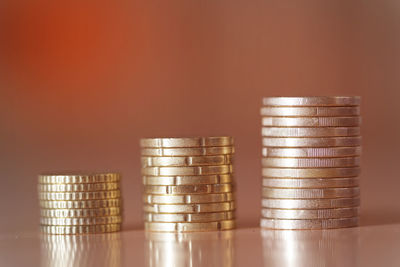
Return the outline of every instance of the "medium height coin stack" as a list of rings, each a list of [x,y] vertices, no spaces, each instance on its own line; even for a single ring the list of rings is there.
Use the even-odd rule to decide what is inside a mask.
[[[100,233],[115,232],[120,230],[121,220],[120,177],[120,175],[115,173],[105,173],[103,174],[73,175],[39,175],[39,182],[38,187],[41,217],[40,222],[42,232],[52,234],[79,234]]]
[[[145,229],[151,231],[178,232],[226,230],[235,228],[235,201],[233,191],[232,159],[234,150],[232,137],[199,137],[197,138],[147,138],[141,140],[142,154],[142,170],[144,189],[143,197],[145,217]]]
[[[275,229],[322,229],[358,226],[358,221],[360,198],[359,181],[361,145],[360,126],[361,122],[359,105],[360,97],[269,97],[263,99],[263,107],[261,108],[263,145],[262,157],[262,210],[261,227]]]

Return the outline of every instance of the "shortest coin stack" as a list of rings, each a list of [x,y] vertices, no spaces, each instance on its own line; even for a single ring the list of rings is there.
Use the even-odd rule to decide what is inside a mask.
[[[265,228],[278,229],[322,229],[358,226],[358,221],[360,198],[359,182],[361,146],[360,125],[360,97],[270,97],[263,99],[263,107],[261,108],[263,145],[262,172],[262,211],[261,226]]]
[[[120,230],[121,224],[121,212],[120,175],[115,173],[103,173],[99,174],[59,174],[39,175],[39,181],[38,188],[40,207],[40,223],[42,232],[52,234],[85,234],[115,232]]]
[[[181,232],[227,230],[235,228],[235,203],[233,185],[232,157],[234,152],[233,141],[232,137],[196,137],[194,138],[147,138],[141,140],[142,154],[142,170],[144,189],[143,197],[145,229],[150,231],[173,232]]]

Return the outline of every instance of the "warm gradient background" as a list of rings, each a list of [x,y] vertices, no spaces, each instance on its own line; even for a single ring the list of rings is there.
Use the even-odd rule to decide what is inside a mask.
[[[237,0],[107,1],[14,1],[0,2],[0,212],[0,232],[17,232],[38,229],[39,212],[36,190],[37,174],[46,171],[75,170],[114,170],[121,171],[125,212],[124,229],[141,229],[141,187],[139,141],[140,137],[231,135],[235,137],[237,150],[235,167],[238,197],[238,219],[240,227],[257,226],[260,207],[260,122],[259,111],[262,96],[335,95],[362,95],[362,107],[364,146],[362,184],[362,224],[379,224],[400,221],[399,133],[400,91],[400,3],[396,1],[298,1]]]

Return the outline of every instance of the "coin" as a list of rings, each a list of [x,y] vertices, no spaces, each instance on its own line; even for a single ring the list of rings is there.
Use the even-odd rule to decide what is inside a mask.
[[[300,127],[295,128],[293,127],[262,127],[262,136],[267,137],[338,137],[355,136],[359,136],[361,133],[360,127],[319,127],[315,128],[311,127],[312,128]]]
[[[282,178],[314,178],[327,177],[325,178],[354,177],[360,175],[360,168],[356,167],[351,168],[317,168],[313,169],[287,168],[262,168],[262,173],[263,177]]]
[[[344,127],[357,126],[361,125],[361,117],[357,116],[353,117],[262,117],[262,126],[283,127]]]
[[[55,225],[66,226],[87,225],[97,225],[114,224],[121,223],[122,219],[121,220],[121,216],[109,216],[105,217],[100,217],[78,218],[59,218],[41,217],[40,220],[41,225]]]
[[[351,167],[360,165],[360,157],[347,157],[345,158],[262,158],[262,166],[267,167],[282,167],[299,168],[297,167],[304,168],[310,168],[333,167]]]
[[[141,147],[154,147],[158,148],[169,147],[200,147],[225,146],[229,146],[233,145],[233,137],[194,137],[192,138],[145,138],[140,140]]]
[[[232,164],[232,155],[216,155],[214,156],[197,156],[175,157],[142,157],[141,162],[142,160],[142,167],[163,166],[193,166],[216,165],[225,165]]]
[[[143,195],[143,202],[150,204],[180,204],[201,203],[225,202],[234,201],[234,193],[225,193],[211,194],[207,193],[207,194],[183,195],[153,195],[147,194]]]
[[[119,198],[120,196],[120,192],[119,190],[116,190],[112,191],[105,191],[83,192],[39,192],[39,199],[42,200],[67,200],[65,201],[72,200],[87,200],[108,199],[112,199]]]
[[[334,208],[351,207],[360,206],[360,198],[346,198],[324,199],[271,199],[263,198],[262,201],[262,207],[268,208],[287,209],[317,209]]]
[[[327,179],[323,178],[317,179],[319,178],[310,178],[312,179],[302,178],[298,179],[294,178],[285,179],[273,178],[264,178],[262,181],[262,185],[265,187],[289,188],[323,188],[346,187],[354,187],[359,185],[359,178],[329,178]]]
[[[294,230],[295,229],[328,229],[337,228],[354,227],[358,225],[358,217],[353,217],[351,218],[330,219],[322,220],[324,219],[319,220],[315,219],[311,220],[300,220],[278,219],[271,219],[261,218],[261,227],[265,228]]]
[[[197,184],[195,185],[204,184],[224,184],[233,182],[233,174],[221,174],[221,175],[187,176],[165,176],[161,177],[153,176],[143,176],[143,184],[146,185],[191,185]]]
[[[213,166],[209,166],[185,167],[152,167],[142,168],[142,174],[152,176],[163,176],[184,175],[202,175],[223,174],[232,173],[232,165],[219,165]]]
[[[41,208],[40,213],[42,217],[53,217],[57,218],[76,217],[74,218],[81,217],[100,217],[111,216],[120,215],[121,211],[119,207],[108,207],[110,208],[106,208],[84,209],[42,209]]]
[[[302,189],[291,189],[271,188],[264,187],[262,190],[262,196],[266,198],[290,199],[294,198],[295,199],[308,199],[339,198],[346,198],[350,197],[359,196],[360,192],[359,187],[343,188],[336,188]]]
[[[212,212],[216,212],[231,211],[235,209],[235,203],[233,202],[210,203],[202,204],[165,204],[167,205],[161,204],[151,204],[153,205],[145,204],[144,207],[144,211],[150,213],[195,213]]]
[[[101,225],[79,226],[46,226],[44,225],[40,227],[42,232],[44,233],[51,234],[60,234],[64,235],[75,234],[83,234],[104,233],[120,231],[122,225],[118,224],[109,224],[107,225]]]
[[[219,155],[234,154],[234,147],[230,146],[226,146],[224,147],[212,147],[190,148],[142,148],[141,151],[142,156],[200,156],[215,155]]]
[[[39,175],[39,183],[48,184],[62,184],[97,183],[101,183],[118,182],[120,179],[120,175],[116,173],[101,173],[97,174],[86,174],[78,175],[80,174],[73,175],[75,174],[67,175],[52,174],[46,175],[48,174]]]
[[[100,191],[115,190],[119,189],[119,184],[118,182],[115,182],[111,183],[107,183],[75,184],[39,184],[38,187],[39,191],[44,192],[77,192],[96,191]]]
[[[359,96],[324,96],[322,97],[267,97],[263,98],[263,105],[266,106],[356,106],[360,105],[361,99]]]
[[[310,209],[304,210],[298,210],[276,209],[262,209],[262,216],[265,218],[288,219],[325,219],[340,218],[355,217],[359,215],[359,207],[352,207],[348,208],[324,209],[308,210]]]
[[[144,193],[155,194],[193,194],[216,193],[221,193],[232,192],[233,190],[233,185],[229,184],[215,184],[211,185],[190,185],[168,186],[145,186],[144,191]]]
[[[54,209],[78,209],[97,208],[114,207],[118,207],[122,204],[121,203],[120,199],[107,199],[103,200],[93,200],[71,201],[47,201],[43,200],[39,201],[40,205],[41,208]]]
[[[359,106],[345,107],[281,107],[277,106],[273,107],[261,107],[261,116],[283,116],[288,117],[293,116],[306,117],[308,116],[313,117],[317,117],[321,116],[325,117],[332,116],[356,116],[360,115],[360,110]]]
[[[349,146],[361,146],[361,136],[356,137],[325,137],[303,138],[296,138],[292,137],[288,138],[271,137],[267,138],[263,138],[262,141],[263,146],[268,147],[326,147]]]
[[[318,148],[276,148],[268,147],[262,149],[262,155],[265,157],[338,157],[357,156],[361,155],[361,147],[340,147]]]
[[[191,222],[189,223],[177,223],[155,222],[145,222],[145,229],[151,231],[174,232],[179,232],[202,231],[208,231],[229,230],[235,228],[235,220],[225,220],[223,221],[214,222],[196,223]]]
[[[235,213],[231,211],[227,212],[209,213],[201,213],[189,214],[191,213],[183,214],[167,214],[145,213],[145,221],[148,222],[214,222],[224,220],[231,220],[235,218]]]

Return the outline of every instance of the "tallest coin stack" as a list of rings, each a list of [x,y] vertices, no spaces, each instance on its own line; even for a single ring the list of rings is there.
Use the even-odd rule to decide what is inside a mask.
[[[145,229],[150,231],[177,232],[224,230],[232,229],[235,225],[234,211],[235,207],[233,189],[232,157],[234,152],[233,137],[196,137],[194,138],[147,138],[141,140],[142,154],[142,169],[144,188],[144,193],[143,197],[145,217]]]
[[[262,172],[262,211],[261,226],[265,228],[278,229],[322,229],[358,226],[359,203],[359,183],[361,144],[360,127],[361,122],[360,113],[360,97],[269,97],[263,99],[263,107],[261,108],[263,145]]]

